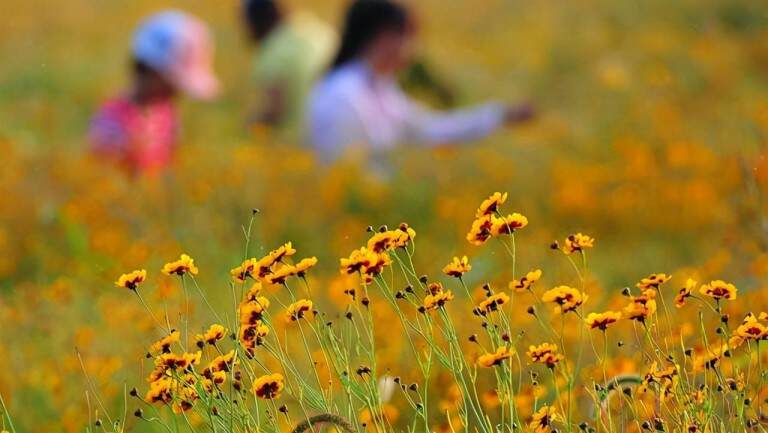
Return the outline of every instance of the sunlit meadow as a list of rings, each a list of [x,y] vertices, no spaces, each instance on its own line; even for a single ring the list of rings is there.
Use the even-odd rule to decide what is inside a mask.
[[[6,22],[0,28],[0,109],[0,311],[2,432],[337,431],[371,432],[650,431],[764,431],[766,339],[768,248],[766,132],[768,128],[768,23],[761,1],[551,1],[417,2],[423,36],[421,50],[466,104],[490,97],[532,100],[541,114],[535,123],[466,147],[431,150],[405,147],[391,157],[395,172],[389,180],[373,176],[353,161],[317,170],[312,153],[296,145],[296,135],[243,129],[253,48],[244,41],[234,3],[170,2],[209,20],[217,37],[217,67],[226,86],[222,99],[210,105],[184,103],[183,149],[172,171],[159,178],[131,179],[87,155],[82,137],[92,108],[125,82],[129,33],[139,18],[160,7],[153,1],[71,1],[56,9],[40,2],[12,1],[2,7]],[[344,1],[295,2],[334,22]]]

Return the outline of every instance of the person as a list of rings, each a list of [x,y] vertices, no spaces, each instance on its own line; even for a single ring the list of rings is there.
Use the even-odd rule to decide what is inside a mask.
[[[309,142],[316,149],[319,159],[324,162],[332,162],[350,150],[369,152],[375,157],[392,149],[402,143],[409,142],[437,145],[476,140],[489,134],[504,124],[524,122],[533,116],[532,108],[525,104],[513,107],[497,102],[489,102],[473,108],[441,112],[434,112],[411,100],[402,90],[396,80],[397,74],[408,66],[412,56],[412,45],[416,30],[414,23],[405,7],[389,0],[357,0],[352,3],[347,12],[340,46],[329,71],[313,90],[307,107],[306,128]]]
[[[105,102],[94,115],[90,123],[88,135],[93,152],[99,156],[112,160],[132,174],[157,173],[167,167],[173,158],[179,129],[175,104],[177,93],[181,92],[195,99],[209,100],[218,93],[219,84],[212,70],[212,47],[209,33],[204,22],[182,11],[167,10],[148,17],[135,31],[132,42],[132,81],[128,89],[121,94]]]
[[[299,123],[306,98],[313,83],[321,75],[334,53],[338,38],[336,33],[332,27],[310,13],[302,10],[290,10],[275,0],[243,0],[242,10],[245,23],[250,39],[258,45],[258,51],[253,64],[253,73],[259,89],[259,102],[257,108],[249,116],[249,124],[259,124],[283,130]]]

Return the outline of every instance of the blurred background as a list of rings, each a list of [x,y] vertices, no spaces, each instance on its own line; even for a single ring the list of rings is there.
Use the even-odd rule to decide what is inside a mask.
[[[180,291],[174,280],[159,277],[161,264],[185,252],[197,259],[201,284],[219,306],[227,306],[228,270],[242,260],[243,230],[254,207],[261,210],[254,223],[254,246],[261,253],[290,240],[302,255],[315,255],[321,260],[315,277],[332,303],[344,287],[336,278],[338,259],[364,242],[366,227],[407,222],[417,230],[417,267],[434,276],[453,255],[469,255],[475,267],[470,284],[508,279],[493,250],[474,248],[464,240],[478,202],[496,190],[511,193],[505,208],[527,215],[531,224],[518,236],[520,267],[545,269],[545,285],[574,278],[548,244],[578,230],[597,238],[589,259],[598,288],[615,291],[654,271],[723,278],[747,292],[766,289],[768,234],[766,136],[768,132],[768,7],[760,0],[682,0],[676,1],[552,0],[412,1],[420,25],[419,53],[451,88],[459,106],[493,98],[532,101],[540,114],[533,123],[501,131],[470,146],[429,149],[404,145],[392,156],[393,174],[385,180],[369,175],[364,167],[341,164],[319,169],[310,150],[301,146],[298,131],[278,134],[262,128],[245,128],[246,111],[257,93],[250,75],[255,52],[242,26],[238,2],[74,0],[62,4],[13,0],[4,3],[0,37],[0,300],[0,388],[20,431],[81,431],[88,418],[84,381],[75,346],[82,352],[85,367],[108,406],[121,412],[124,391],[140,384],[142,360],[152,325],[134,299],[113,285],[118,274],[146,266],[152,286],[149,298],[172,309]],[[181,101],[181,145],[174,165],[161,176],[133,178],[89,156],[85,137],[90,117],[99,104],[128,83],[130,34],[143,17],[165,7],[183,8],[209,23],[215,40],[215,67],[223,86],[220,98],[209,104]],[[346,1],[341,0],[287,1],[338,26]]]

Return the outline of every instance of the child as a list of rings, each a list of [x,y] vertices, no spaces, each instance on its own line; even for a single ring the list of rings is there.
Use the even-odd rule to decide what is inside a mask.
[[[527,121],[533,114],[531,107],[526,105],[511,107],[505,104],[492,102],[474,108],[447,112],[434,112],[426,109],[413,101],[403,92],[395,78],[412,60],[412,44],[416,31],[412,18],[404,7],[388,0],[355,0],[349,8],[339,50],[329,72],[313,91],[308,104],[307,132],[311,143],[317,151],[320,159],[329,162],[338,158],[351,148],[364,149],[373,157],[383,154],[400,144],[408,142],[436,145],[474,140],[484,137],[503,125]]]
[[[276,0],[244,0],[243,5],[244,20],[249,36],[259,47],[254,63],[254,75],[260,90],[259,106],[250,117],[249,122],[279,128],[294,126],[301,117],[306,97],[313,83],[320,75],[330,61],[336,46],[337,36],[332,27],[306,11],[289,9]]]
[[[211,69],[212,49],[207,27],[201,21],[185,13],[177,11],[165,11],[147,18],[135,32],[132,45],[132,57],[133,79],[129,88],[121,95],[105,103],[92,118],[88,135],[94,152],[98,155],[113,160],[132,174],[160,172],[170,164],[175,150],[178,128],[175,100],[178,91],[196,99],[206,100],[215,96],[218,90],[218,82]]]

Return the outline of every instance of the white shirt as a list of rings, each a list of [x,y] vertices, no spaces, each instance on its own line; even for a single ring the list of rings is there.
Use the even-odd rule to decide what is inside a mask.
[[[474,108],[445,112],[431,111],[408,98],[393,78],[377,77],[364,62],[352,62],[333,71],[316,85],[310,96],[306,121],[309,141],[317,151],[321,160],[328,162],[335,160],[351,147],[367,147],[374,151],[389,150],[404,142],[413,142],[432,146],[452,142],[463,142],[483,138],[504,123],[505,107],[499,103],[488,103]]]

